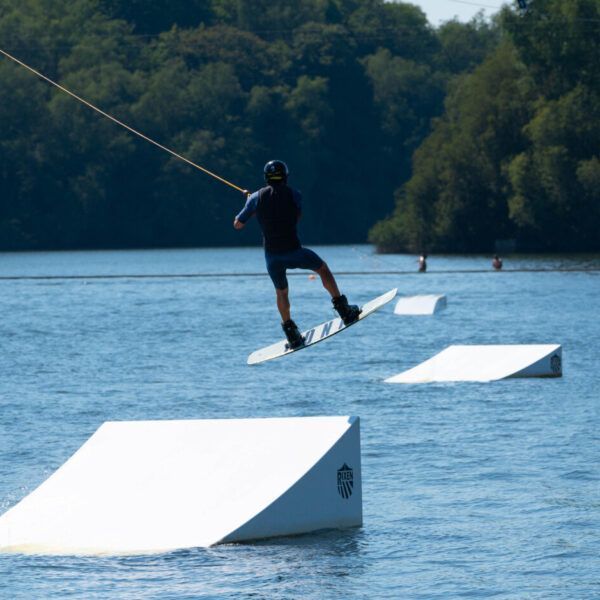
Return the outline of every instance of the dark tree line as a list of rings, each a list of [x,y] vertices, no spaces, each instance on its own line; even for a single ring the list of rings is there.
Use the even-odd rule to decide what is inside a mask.
[[[600,250],[600,25],[600,0],[530,0],[526,11],[504,9],[497,20],[502,40],[476,69],[451,81],[443,115],[436,119],[432,131],[414,154],[412,177],[396,190],[396,208],[392,216],[373,227],[370,236],[382,251],[493,251],[495,240],[515,239],[518,249],[560,251]]]
[[[393,192],[411,176],[411,156],[430,132],[432,118],[442,115],[447,90],[456,88],[456,81],[481,63],[498,44],[498,28],[478,20],[464,25],[453,21],[435,30],[416,6],[379,0],[308,0],[292,3],[279,0],[0,0],[0,46],[125,122],[242,187],[260,187],[262,166],[270,158],[282,158],[290,164],[294,184],[304,192],[306,207],[302,238],[311,243],[364,242],[370,227],[393,209]],[[6,59],[0,57],[0,249],[120,247],[245,244],[258,241],[256,229],[235,236],[230,221],[243,200],[239,194],[129,134]],[[581,166],[582,174],[594,171],[592,163]],[[526,153],[524,160],[537,161],[536,155]]]

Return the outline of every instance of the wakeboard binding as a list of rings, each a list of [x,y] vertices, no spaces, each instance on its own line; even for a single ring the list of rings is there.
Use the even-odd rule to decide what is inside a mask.
[[[290,319],[282,324],[282,328],[285,335],[287,339],[286,349],[294,350],[304,345],[305,341],[298,328],[294,321]]]
[[[334,308],[346,326],[358,320],[361,310],[357,305],[349,305],[345,295],[341,295],[335,298],[332,298],[332,303]]]

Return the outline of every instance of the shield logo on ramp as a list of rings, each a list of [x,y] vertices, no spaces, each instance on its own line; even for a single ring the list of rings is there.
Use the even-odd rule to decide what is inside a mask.
[[[338,492],[342,498],[347,499],[352,495],[353,489],[353,469],[345,463],[341,467],[337,472],[337,484]]]
[[[550,365],[551,369],[554,374],[560,374],[562,369],[561,358],[558,354],[556,354],[551,357],[550,361]]]

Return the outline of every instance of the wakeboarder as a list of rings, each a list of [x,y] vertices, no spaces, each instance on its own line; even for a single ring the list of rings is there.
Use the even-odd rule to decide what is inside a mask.
[[[251,194],[244,189],[247,198],[244,208],[235,218],[233,225],[235,229],[242,229],[253,215],[256,215],[263,235],[266,266],[276,291],[277,306],[282,320],[282,327],[291,350],[304,346],[304,340],[296,323],[292,320],[289,296],[289,288],[286,273],[287,269],[307,269],[315,272],[320,276],[323,286],[331,295],[333,307],[347,326],[357,320],[361,312],[358,306],[348,304],[346,296],[341,294],[333,274],[321,257],[313,251],[302,246],[297,233],[297,225],[302,213],[302,198],[299,191],[287,185],[289,171],[287,166],[283,161],[271,160],[264,166],[264,177],[267,185]]]

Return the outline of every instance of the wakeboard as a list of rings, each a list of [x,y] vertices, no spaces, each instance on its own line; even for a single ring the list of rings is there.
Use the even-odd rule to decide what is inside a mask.
[[[348,325],[344,324],[341,318],[334,319],[321,324],[301,333],[305,341],[304,345],[292,350],[288,346],[287,340],[283,340],[266,347],[258,350],[250,354],[247,360],[247,365],[253,365],[284,356],[298,351],[313,345],[326,339],[354,325],[382,307],[393,299],[397,293],[397,289],[393,289],[382,295],[366,303],[361,307],[361,311],[358,320]]]

